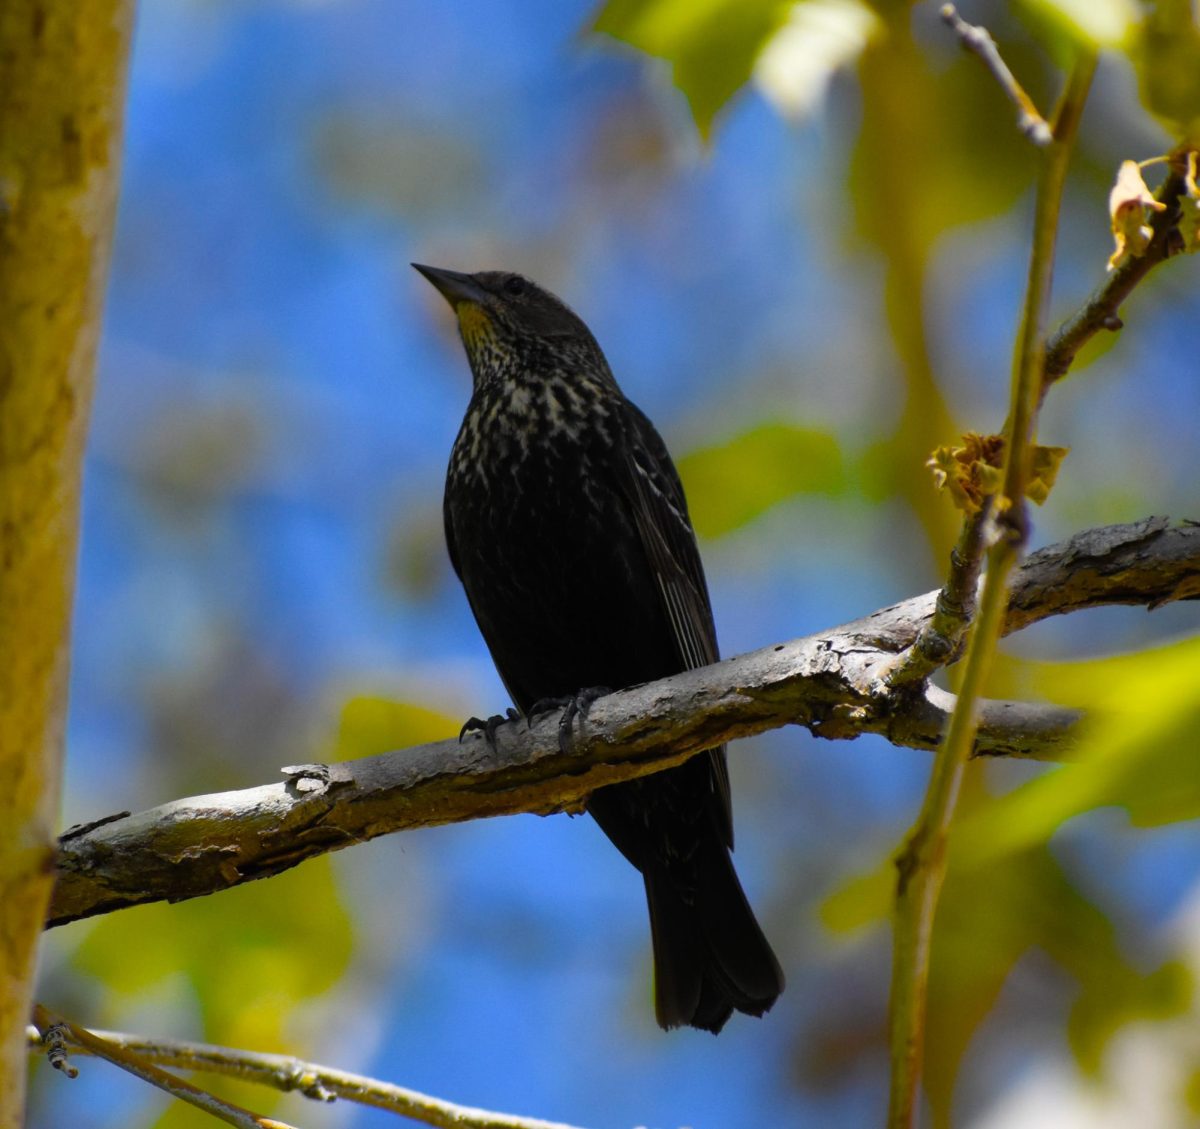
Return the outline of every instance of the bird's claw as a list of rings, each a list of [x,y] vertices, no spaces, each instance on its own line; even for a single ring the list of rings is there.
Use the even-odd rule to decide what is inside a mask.
[[[459,736],[459,743],[463,741],[468,732],[482,732],[490,748],[494,749],[496,745],[495,736],[496,729],[506,722],[519,720],[520,715],[516,709],[509,707],[503,715],[499,714],[492,715],[486,719],[471,717],[462,726]]]
[[[528,711],[529,719],[557,710],[562,710],[558,726],[558,743],[560,752],[564,755],[568,755],[571,736],[572,726],[576,716],[585,722],[591,706],[596,700],[612,692],[608,687],[595,686],[580,690],[575,695],[540,699]]]

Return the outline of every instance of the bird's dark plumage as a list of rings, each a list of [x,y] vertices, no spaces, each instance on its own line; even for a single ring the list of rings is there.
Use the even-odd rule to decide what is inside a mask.
[[[588,327],[560,300],[519,275],[493,271],[470,275],[415,265],[454,307],[473,376],[473,394],[451,455],[443,506],[449,554],[505,686],[523,714],[541,700],[573,697],[586,688],[630,686],[717,661],[718,647],[705,579],[680,480],[662,440],[644,413],[624,397]],[[733,836],[728,777],[723,746],[658,774],[595,791],[586,808],[644,879],[653,937],[657,1019],[666,1028],[687,1024],[717,1032],[734,1009],[757,1016],[769,1009],[783,988],[783,974],[746,901],[730,858]]]

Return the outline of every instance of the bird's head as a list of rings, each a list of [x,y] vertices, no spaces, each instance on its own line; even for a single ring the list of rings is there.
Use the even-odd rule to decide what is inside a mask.
[[[433,284],[454,309],[460,332],[477,386],[499,377],[522,379],[534,374],[579,367],[607,373],[609,368],[595,339],[582,320],[560,299],[520,274],[498,271],[487,271],[470,274],[413,263],[414,268]]]

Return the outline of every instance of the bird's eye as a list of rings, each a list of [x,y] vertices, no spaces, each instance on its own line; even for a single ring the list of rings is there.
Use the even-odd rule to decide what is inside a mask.
[[[522,295],[526,292],[526,282],[522,277],[514,275],[506,278],[503,284],[503,289],[506,294],[511,297],[518,297]]]

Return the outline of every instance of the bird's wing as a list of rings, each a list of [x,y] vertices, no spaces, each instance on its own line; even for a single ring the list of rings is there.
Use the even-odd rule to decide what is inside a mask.
[[[715,663],[719,658],[714,620],[703,569],[681,482],[664,443],[647,417],[633,403],[627,403],[627,426],[623,429],[619,471],[621,490],[630,509],[672,633],[682,668],[690,669]],[[725,839],[732,846],[732,816],[727,766],[722,748],[710,753]]]
[[[448,492],[443,501],[443,520],[445,539],[449,558],[456,576],[462,581],[462,573],[458,557],[456,540],[454,532],[450,508]]]

